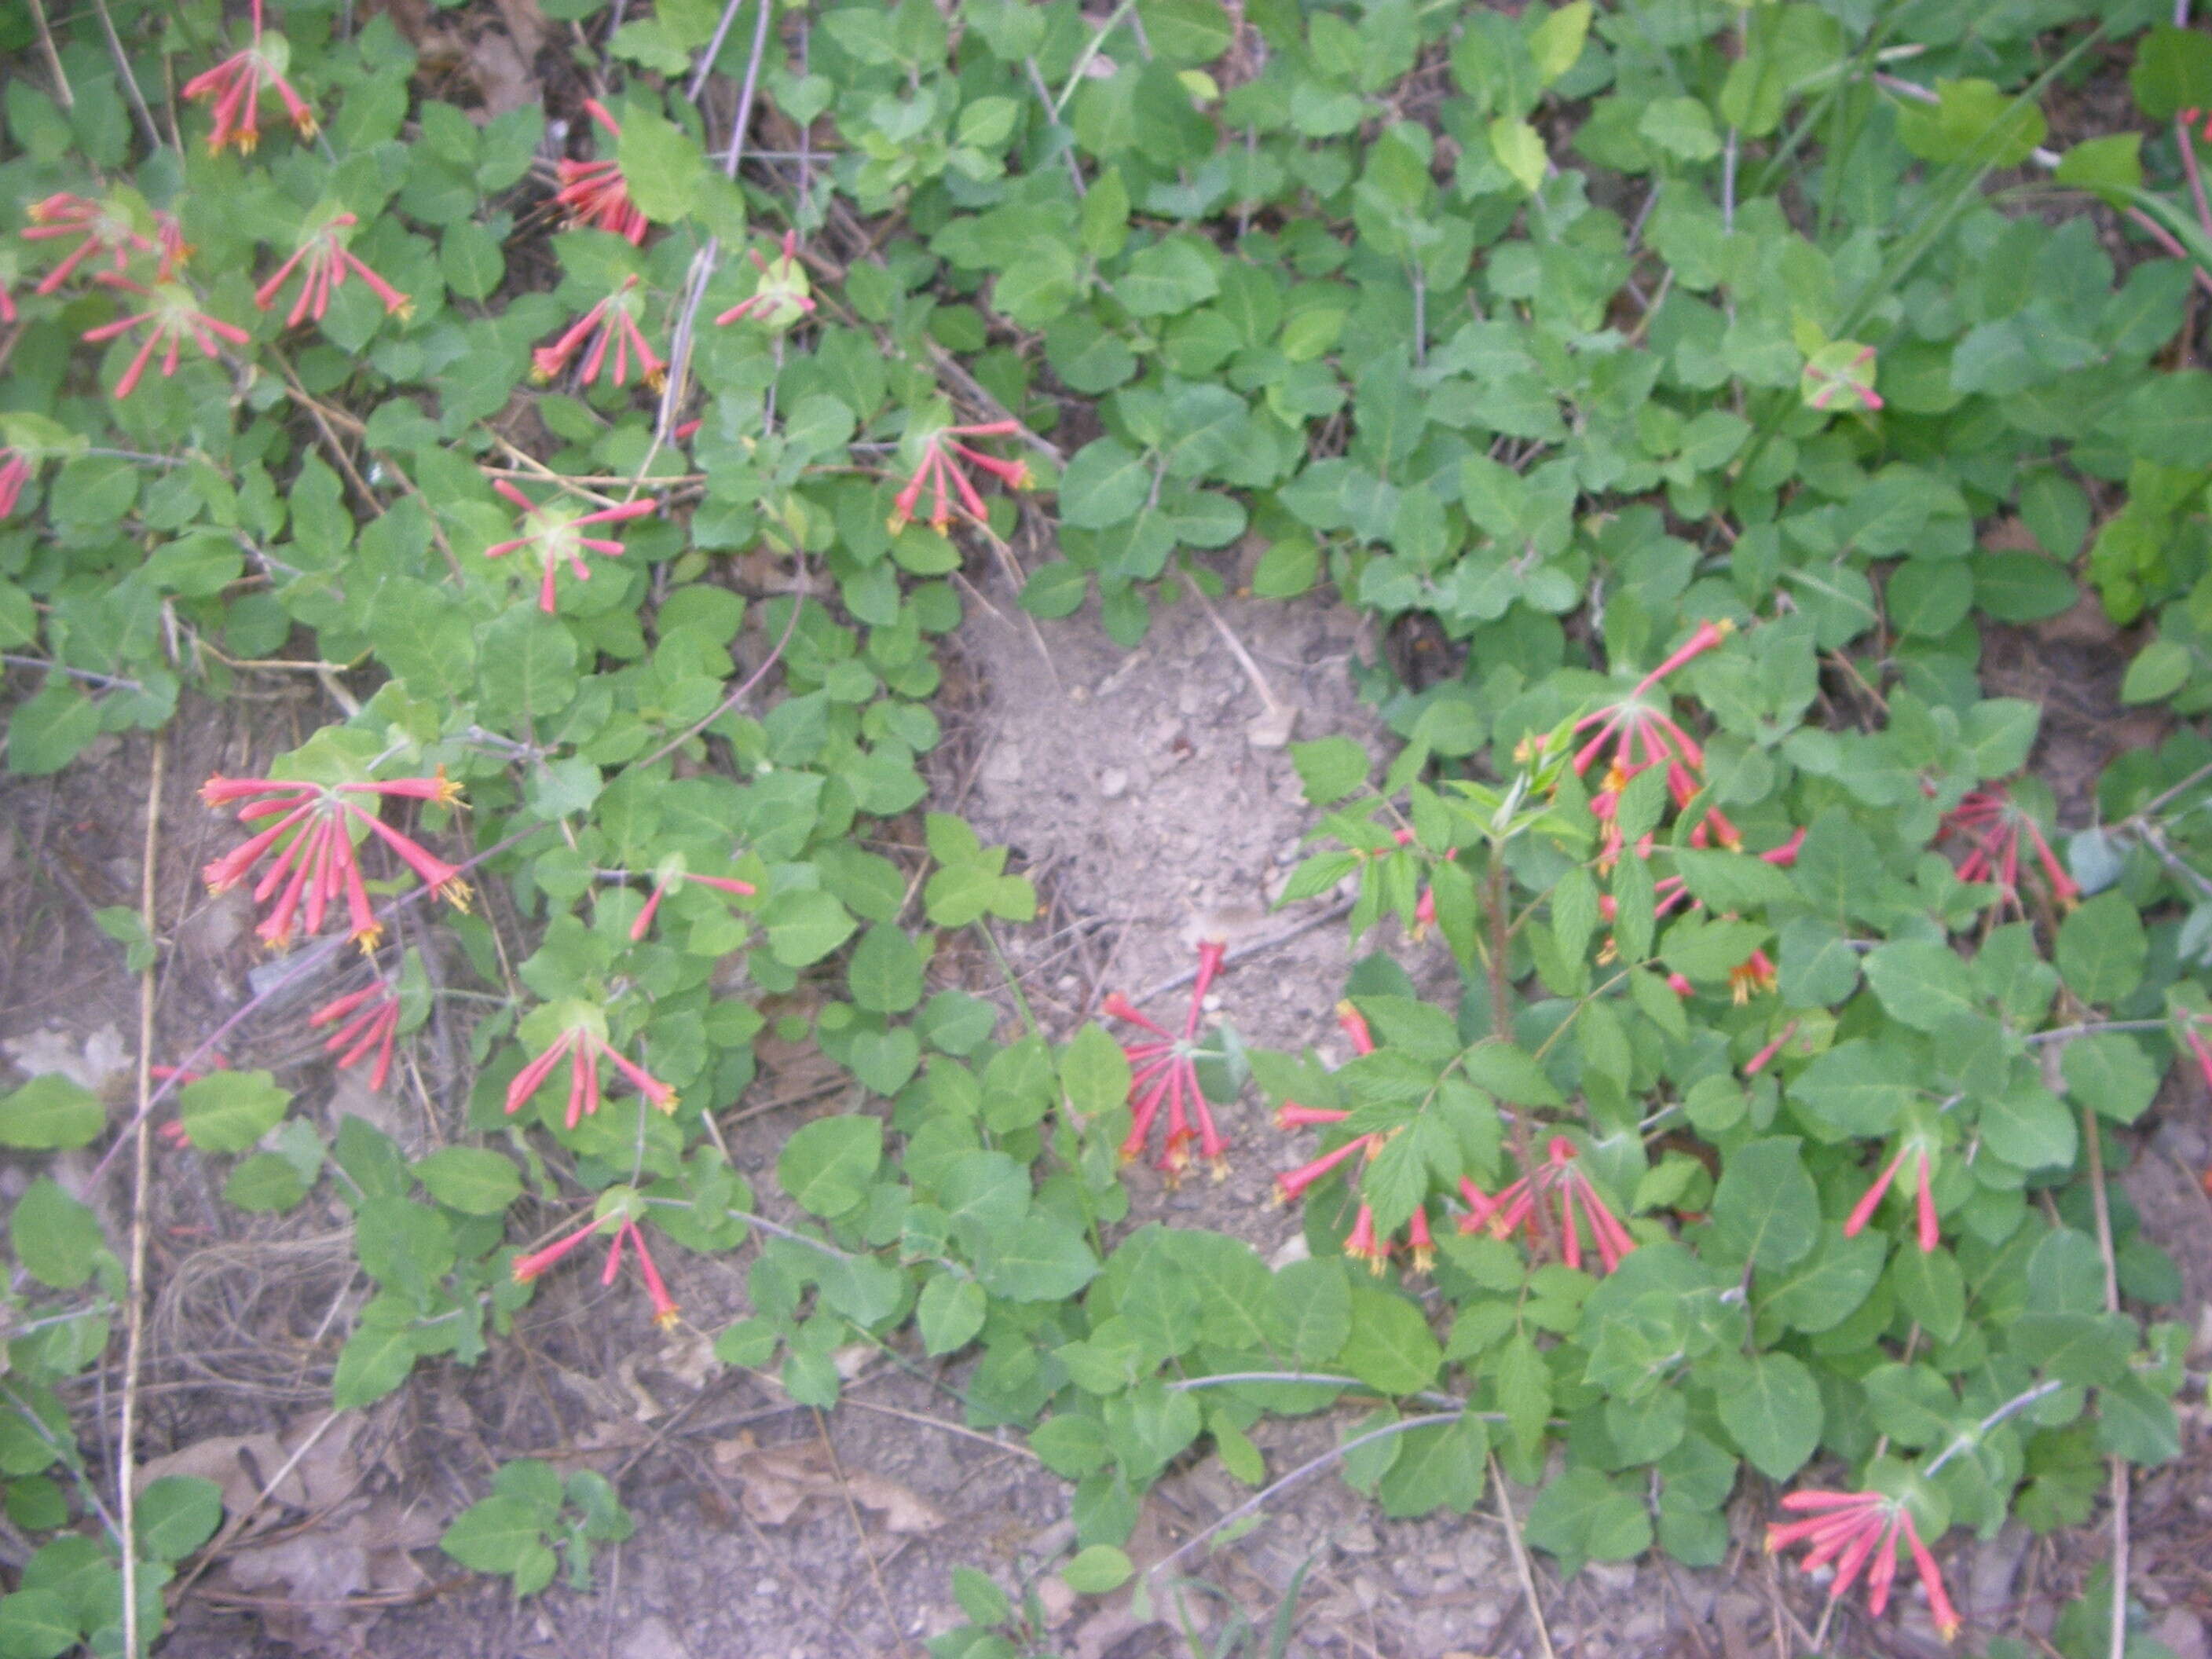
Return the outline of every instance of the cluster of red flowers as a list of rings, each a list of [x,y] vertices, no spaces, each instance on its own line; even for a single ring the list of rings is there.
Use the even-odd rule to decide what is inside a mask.
[[[584,161],[563,159],[556,165],[559,185],[555,199],[568,211],[571,224],[594,226],[624,238],[635,246],[642,245],[648,228],[645,214],[634,204],[618,162],[611,157]],[[618,123],[596,100],[586,99],[583,107],[593,121],[617,140],[622,133]]]
[[[1459,1223],[1462,1233],[1485,1231],[1502,1240],[1519,1230],[1532,1240],[1539,1237],[1545,1224],[1544,1206],[1553,1206],[1548,1218],[1560,1242],[1562,1259],[1569,1268],[1581,1268],[1583,1260],[1583,1232],[1586,1228],[1603,1272],[1611,1272],[1638,1246],[1580,1167],[1580,1148],[1566,1135],[1553,1135],[1548,1142],[1544,1163],[1492,1196],[1483,1192],[1471,1179],[1462,1177],[1461,1191],[1470,1209]]]
[[[1164,1101],[1168,1105],[1168,1133],[1157,1166],[1170,1182],[1179,1180],[1191,1162],[1194,1139],[1217,1181],[1226,1176],[1226,1141],[1218,1129],[1195,1070],[1195,1039],[1204,998],[1222,966],[1226,947],[1220,940],[1202,941],[1185,1025],[1179,1037],[1143,1014],[1120,993],[1110,994],[1103,1005],[1104,1012],[1152,1034],[1152,1040],[1126,1043],[1124,1050],[1133,1070],[1128,1100],[1133,1113],[1133,1125],[1119,1152],[1124,1164],[1143,1154]]]
[[[940,427],[922,439],[922,459],[896,498],[888,526],[895,535],[914,520],[926,489],[933,493],[928,523],[941,533],[951,525],[953,499],[976,524],[984,523],[987,508],[963,465],[979,467],[1012,489],[1027,489],[1030,479],[1024,463],[999,459],[958,441],[963,437],[1006,436],[1020,430],[1018,422],[1010,419],[978,424]]]
[[[1937,1631],[1947,1643],[1955,1638],[1962,1621],[1948,1598],[1937,1563],[1920,1537],[1910,1510],[1901,1500],[1878,1492],[1849,1492],[1808,1489],[1787,1494],[1781,1499],[1784,1509],[1809,1518],[1770,1524],[1765,1542],[1771,1553],[1802,1545],[1808,1547],[1800,1565],[1808,1571],[1832,1565],[1834,1574],[1829,1590],[1829,1601],[1835,1602],[1864,1574],[1869,1613],[1877,1618],[1885,1611],[1895,1577],[1900,1534],[1920,1576]]]
[[[369,1080],[371,1090],[382,1091],[389,1076],[397,1029],[401,1010],[397,988],[380,976],[364,988],[334,999],[309,1015],[308,1026],[317,1029],[343,1021],[325,1042],[325,1051],[337,1056],[335,1063],[341,1070],[351,1067],[374,1054],[374,1060]]]
[[[1686,808],[1702,788],[1703,747],[1671,718],[1662,700],[1647,700],[1663,679],[1699,655],[1720,645],[1734,630],[1730,622],[1709,620],[1700,623],[1686,642],[1641,679],[1626,696],[1577,720],[1571,731],[1576,738],[1595,728],[1573,756],[1572,770],[1585,778],[1610,745],[1610,757],[1590,803],[1592,811],[1608,826],[1598,861],[1601,869],[1611,868],[1623,848],[1616,817],[1621,793],[1636,776],[1652,767],[1662,767],[1668,791],[1678,810]],[[1693,847],[1716,844],[1733,851],[1741,844],[1737,830],[1717,808],[1708,808],[1690,835]]]
[[[1755,948],[1744,962],[1728,971],[1732,999],[1737,1005],[1746,1004],[1753,994],[1775,990],[1778,979],[1778,967],[1762,949]],[[1703,902],[1689,895],[1685,878],[1679,873],[1659,879],[1654,885],[1654,919],[1662,919],[1676,908],[1702,909]],[[1761,861],[1784,869],[1794,865],[1806,833],[1800,828],[1786,842],[1758,855]],[[1618,900],[1607,893],[1599,897],[1600,914],[1608,923],[1617,920]],[[1686,978],[1677,973],[1668,979],[1679,995],[1692,994],[1693,988]],[[1600,963],[1613,961],[1618,955],[1617,941],[1609,938],[1599,954]],[[1648,856],[1654,844],[1650,836],[1638,842],[1638,856]]]
[[[635,1222],[624,1218],[614,1231],[601,1279],[602,1285],[611,1285],[618,1275],[626,1243],[634,1250],[651,1302],[654,1323],[665,1329],[672,1328],[679,1319],[679,1308],[671,1297],[647,1247],[644,1236]],[[511,1270],[515,1284],[530,1283],[604,1229],[604,1220],[595,1218],[582,1227],[538,1250],[515,1257]]]
[[[212,154],[234,144],[243,153],[251,153],[258,143],[258,106],[264,91],[275,90],[300,137],[310,137],[319,130],[313,110],[283,76],[289,62],[289,46],[281,37],[265,39],[261,0],[252,0],[252,39],[246,47],[187,82],[180,90],[185,100],[206,99],[210,104],[214,121],[208,144]]]
[[[585,550],[612,557],[624,550],[620,541],[579,534],[584,526],[628,521],[655,512],[655,502],[641,499],[580,514],[540,505],[506,480],[494,480],[493,488],[520,510],[522,535],[487,547],[485,556],[495,559],[525,548],[535,548],[541,567],[539,606],[548,615],[556,610],[556,577],[564,562],[579,580],[589,580],[590,572],[582,556]]]
[[[634,361],[639,376],[648,387],[657,389],[665,382],[666,364],[654,351],[638,325],[638,277],[628,275],[615,290],[600,300],[550,344],[532,353],[532,376],[543,383],[563,372],[587,339],[592,342],[579,374],[585,385],[595,384],[605,374],[617,389],[628,384]]]
[[[601,1100],[599,1060],[609,1059],[650,1103],[665,1113],[674,1113],[679,1103],[675,1091],[615,1049],[591,1023],[580,1023],[570,1026],[516,1075],[507,1089],[504,1110],[510,1116],[521,1108],[564,1057],[570,1060],[570,1083],[564,1125],[573,1131],[584,1116],[595,1114]]]
[[[369,903],[359,866],[354,830],[358,825],[384,842],[428,886],[457,908],[465,909],[471,895],[459,871],[355,802],[361,795],[423,800],[449,806],[459,801],[460,791],[440,769],[431,777],[331,785],[307,781],[210,777],[200,793],[210,807],[243,801],[236,815],[242,823],[262,826],[246,842],[204,867],[204,877],[211,895],[233,888],[269,852],[277,854],[254,889],[254,901],[270,907],[256,932],[271,949],[285,949],[300,925],[313,936],[340,903],[345,908],[351,937],[367,951],[373,950],[383,930]]]
[[[2001,787],[1971,791],[1942,818],[1937,838],[1965,846],[1966,852],[1956,869],[1961,881],[1990,883],[1996,886],[2000,904],[2024,915],[2021,889],[2022,839],[2026,840],[2036,866],[2039,867],[2051,901],[2064,910],[2080,901],[2080,888],[2057,860],[2036,821],[2015,804]]]
[[[1276,1198],[1282,1204],[1295,1201],[1322,1177],[1358,1156],[1360,1162],[1346,1179],[1356,1193],[1360,1172],[1389,1138],[1386,1133],[1376,1132],[1355,1137],[1294,1170],[1276,1176]],[[1343,1246],[1347,1257],[1365,1262],[1372,1273],[1383,1273],[1395,1241],[1379,1237],[1372,1206],[1362,1199]],[[1407,1224],[1407,1247],[1415,1272],[1427,1272],[1434,1264],[1434,1245],[1425,1199],[1414,1209]],[[1352,1115],[1346,1109],[1308,1107],[1286,1099],[1276,1110],[1277,1127],[1285,1129],[1341,1123]],[[1357,1055],[1371,1054],[1376,1046],[1365,1019],[1348,1000],[1339,1004],[1335,1013]]]
[[[413,313],[411,299],[386,282],[347,247],[344,236],[359,222],[356,215],[342,211],[310,231],[290,256],[255,293],[255,304],[259,310],[269,310],[295,269],[304,268],[304,282],[286,320],[286,326],[295,326],[310,315],[319,321],[325,316],[331,295],[355,275],[384,303],[387,314],[406,318]]]

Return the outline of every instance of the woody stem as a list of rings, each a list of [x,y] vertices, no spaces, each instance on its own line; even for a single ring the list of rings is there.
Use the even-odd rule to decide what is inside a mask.
[[[1509,941],[1507,878],[1502,847],[1492,842],[1486,877],[1486,908],[1491,936],[1487,975],[1490,992],[1492,1034],[1498,1041],[1510,1041],[1510,989],[1506,975]],[[1524,1176],[1533,1177],[1536,1168],[1526,1108],[1516,1103],[1512,1106],[1510,1123],[1515,1156]],[[1547,1254],[1553,1243],[1550,1219],[1542,1205],[1534,1206],[1540,1247]]]

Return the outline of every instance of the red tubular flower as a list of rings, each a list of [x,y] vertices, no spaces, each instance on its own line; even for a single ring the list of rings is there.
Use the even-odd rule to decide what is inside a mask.
[[[95,201],[61,192],[31,205],[27,213],[33,222],[20,234],[27,240],[52,240],[82,234],[79,242],[32,290],[40,295],[52,295],[88,258],[106,256],[115,275],[125,272],[131,253],[154,251],[155,243],[136,228],[127,208],[112,200]]]
[[[1917,1158],[1916,1214],[1917,1243],[1923,1254],[1932,1253],[1941,1242],[1940,1225],[1932,1194],[1930,1152],[1925,1142],[1917,1137],[1907,1137],[1895,1156],[1870,1184],[1848,1216],[1843,1230],[1846,1237],[1856,1237],[1869,1224],[1893,1180],[1909,1158]]]
[[[20,450],[11,447],[0,450],[0,518],[4,518],[15,512],[23,489],[33,475],[34,470],[31,462]]]
[[[1286,1204],[1300,1199],[1313,1184],[1358,1156],[1363,1166],[1349,1176],[1349,1186],[1357,1190],[1364,1162],[1376,1157],[1395,1129],[1358,1135],[1296,1170],[1276,1176],[1275,1201]],[[1370,1205],[1362,1200],[1344,1244],[1346,1257],[1364,1261],[1373,1273],[1381,1274],[1387,1267],[1395,1239],[1380,1237]],[[1424,1199],[1407,1221],[1407,1243],[1414,1271],[1427,1272],[1434,1266],[1434,1243]],[[1278,1127],[1286,1128],[1334,1125],[1346,1121],[1352,1114],[1341,1109],[1308,1107],[1285,1099],[1274,1114]],[[1348,1000],[1337,1005],[1336,1015],[1357,1055],[1372,1054],[1376,1046],[1364,1018]]]
[[[1224,963],[1225,943],[1206,939],[1198,946],[1199,962],[1183,1030],[1179,1037],[1142,1014],[1120,993],[1110,994],[1103,1005],[1103,1012],[1151,1034],[1153,1040],[1124,1043],[1124,1052],[1133,1068],[1128,1099],[1133,1109],[1132,1127],[1119,1152],[1124,1164],[1142,1156],[1163,1103],[1169,1107],[1169,1129],[1157,1166],[1172,1185],[1189,1166],[1194,1139],[1217,1182],[1227,1176],[1226,1141],[1216,1124],[1195,1071],[1196,1036],[1204,998]]]
[[[1966,847],[1956,872],[1962,881],[1991,883],[1996,889],[2000,908],[2008,904],[2024,916],[2020,887],[2021,842],[2024,836],[2053,902],[2060,909],[2070,909],[2081,898],[2080,888],[2059,862],[2034,819],[2021,810],[2001,787],[1971,791],[1942,819],[1936,836]]]
[[[1611,749],[1600,787],[1591,800],[1591,811],[1607,823],[1607,837],[1600,854],[1600,867],[1610,867],[1622,848],[1613,818],[1620,792],[1638,775],[1655,765],[1662,767],[1677,807],[1686,805],[1701,787],[1695,775],[1703,768],[1703,748],[1670,717],[1661,702],[1644,701],[1662,680],[1700,654],[1719,646],[1734,630],[1730,622],[1709,620],[1699,623],[1687,641],[1638,682],[1624,697],[1583,717],[1571,729],[1576,737],[1595,728],[1572,757],[1572,769],[1582,777]],[[1705,844],[1701,836],[1732,850],[1741,845],[1735,826],[1716,811],[1710,809],[1692,836],[1697,845]]]
[[[915,519],[924,489],[933,492],[929,523],[940,533],[950,527],[953,514],[952,500],[957,496],[960,509],[979,524],[985,519],[986,507],[963,465],[981,468],[1012,489],[1027,489],[1030,481],[1025,464],[990,456],[957,441],[961,437],[1002,436],[1019,431],[1018,422],[1006,420],[974,425],[942,427],[927,434],[921,441],[921,461],[896,499],[888,527],[896,535]]]
[[[506,1115],[512,1115],[528,1100],[565,1055],[570,1060],[570,1089],[564,1123],[572,1131],[584,1116],[595,1114],[602,1095],[598,1062],[603,1058],[611,1061],[652,1106],[672,1115],[679,1104],[676,1091],[612,1048],[597,1031],[580,1024],[570,1027],[519,1073],[508,1087],[505,1105]]]
[[[200,793],[210,807],[243,801],[237,815],[241,823],[264,825],[241,846],[205,866],[203,876],[211,894],[227,891],[271,849],[282,849],[253,891],[256,902],[271,906],[256,933],[271,949],[285,948],[303,916],[307,934],[319,933],[330,909],[343,900],[353,939],[366,951],[373,950],[383,930],[370,908],[360,872],[352,830],[356,823],[386,842],[427,885],[458,908],[466,910],[470,895],[458,867],[446,863],[348,798],[362,793],[454,803],[459,790],[441,771],[434,778],[331,786],[307,781],[210,778]]]
[[[102,271],[97,280],[148,300],[148,309],[82,331],[82,338],[88,343],[106,343],[143,324],[151,324],[137,351],[118,380],[113,392],[118,400],[128,398],[138,385],[157,348],[164,348],[160,371],[164,379],[173,375],[179,367],[182,344],[188,337],[210,361],[220,356],[217,337],[238,347],[251,343],[245,331],[198,311],[196,295],[180,283],[160,281],[150,289],[125,277]]]
[[[252,0],[252,40],[246,48],[186,82],[180,91],[186,100],[206,98],[210,103],[214,118],[208,146],[213,154],[234,143],[242,153],[251,153],[258,143],[258,106],[264,91],[276,90],[300,137],[311,137],[319,128],[312,110],[283,76],[289,64],[289,48],[283,38],[264,39],[261,0]]]
[[[1779,1033],[1752,1056],[1745,1064],[1742,1073],[1747,1078],[1755,1077],[1771,1063],[1796,1032],[1799,1022],[1794,1019],[1787,1023]]]
[[[749,318],[774,331],[787,330],[799,318],[817,309],[808,279],[796,256],[796,231],[786,232],[779,256],[773,260],[765,260],[757,249],[750,252],[750,257],[761,276],[754,294],[718,315],[715,319],[719,326]]]
[[[1947,1644],[1955,1638],[1962,1623],[1947,1594],[1939,1569],[1903,1502],[1876,1492],[1852,1493],[1807,1489],[1784,1496],[1783,1508],[1809,1518],[1769,1524],[1765,1548],[1771,1553],[1802,1545],[1808,1547],[1800,1564],[1808,1572],[1832,1563],[1835,1568],[1827,1599],[1837,1601],[1864,1573],[1869,1614],[1878,1618],[1885,1611],[1895,1575],[1899,1542],[1906,1545],[1928,1595],[1931,1614],[1939,1634]]]
[[[663,899],[672,886],[685,881],[694,882],[733,896],[751,896],[758,890],[753,884],[734,878],[710,877],[677,869],[659,878],[632,926],[629,937],[633,944],[643,939]]]
[[[590,224],[623,237],[635,246],[641,245],[649,225],[645,215],[634,204],[618,162],[610,157],[586,161],[560,161],[556,167],[560,185],[555,199],[568,209],[571,225]],[[621,128],[598,100],[586,99],[584,110],[610,135],[619,139]]]
[[[346,246],[342,234],[359,222],[356,215],[340,212],[308,235],[255,295],[256,307],[268,311],[295,269],[304,266],[305,278],[285,324],[295,327],[310,314],[319,321],[325,315],[331,294],[356,274],[385,305],[387,313],[404,318],[412,314],[411,299],[384,280]]]
[[[549,615],[555,611],[556,573],[564,561],[579,580],[588,580],[590,573],[583,557],[584,550],[615,557],[624,550],[621,541],[579,534],[584,526],[631,520],[654,513],[656,503],[641,499],[578,515],[563,507],[541,506],[506,480],[494,480],[493,487],[522,512],[521,536],[487,547],[485,556],[495,559],[533,545],[542,563],[539,609]]]
[[[647,1247],[644,1237],[634,1223],[624,1222],[623,1233],[617,1233],[617,1249],[625,1233],[635,1251],[641,1275],[646,1285],[652,1304],[653,1323],[664,1329],[672,1329],[679,1319],[680,1310],[669,1294],[660,1274]],[[615,1259],[611,1255],[610,1269]]]
[[[1598,1256],[1601,1272],[1609,1273],[1638,1245],[1581,1170],[1578,1150],[1571,1139],[1559,1134],[1548,1142],[1546,1162],[1493,1195],[1486,1194],[1469,1179],[1462,1178],[1460,1189],[1469,1207],[1459,1225],[1462,1234],[1486,1231],[1503,1240],[1517,1230],[1534,1238],[1539,1231],[1538,1207],[1548,1200],[1555,1206],[1564,1263],[1572,1269],[1583,1266],[1585,1231]]]
[[[368,1085],[373,1091],[381,1091],[388,1079],[400,1009],[397,988],[380,977],[365,988],[335,999],[308,1016],[311,1029],[344,1021],[324,1044],[325,1051],[339,1056],[336,1062],[340,1070],[354,1066],[374,1052],[375,1058]]]
[[[532,353],[532,378],[543,384],[562,372],[586,339],[597,333],[580,371],[583,384],[595,384],[604,373],[611,375],[611,386],[619,388],[628,383],[634,353],[638,374],[647,386],[657,390],[664,382],[666,365],[653,351],[636,321],[638,277],[627,276],[619,288],[593,306],[551,344]]]
[[[511,1268],[514,1283],[531,1283],[601,1230],[601,1221],[596,1217],[580,1228],[540,1249],[515,1258]]]

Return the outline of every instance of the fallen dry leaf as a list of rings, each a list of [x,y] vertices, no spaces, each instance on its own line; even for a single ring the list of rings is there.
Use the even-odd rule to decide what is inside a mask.
[[[880,1516],[885,1530],[896,1534],[924,1534],[942,1527],[945,1518],[930,1504],[899,1483],[867,1470],[846,1468],[842,1486],[821,1441],[796,1442],[769,1448],[757,1447],[749,1433],[714,1443],[713,1458],[717,1470],[739,1482],[741,1503],[748,1517],[761,1525],[783,1525],[811,1498],[823,1498],[840,1503],[848,1490],[854,1504]]]
[[[272,1432],[209,1437],[137,1466],[135,1484],[140,1492],[153,1480],[173,1475],[198,1476],[220,1487],[225,1515],[234,1518],[248,1510],[321,1419],[303,1418],[280,1435]],[[287,1510],[313,1511],[328,1509],[343,1501],[358,1486],[362,1473],[353,1446],[364,1421],[360,1413],[349,1412],[331,1425],[271,1490],[269,1502],[254,1513],[246,1529],[249,1534],[270,1525]]]

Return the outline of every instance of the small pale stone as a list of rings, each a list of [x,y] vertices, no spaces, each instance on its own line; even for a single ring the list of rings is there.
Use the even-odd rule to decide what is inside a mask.
[[[1127,793],[1130,782],[1129,772],[1121,768],[1109,768],[1102,770],[1098,779],[1098,788],[1101,798],[1109,801],[1118,799]]]

